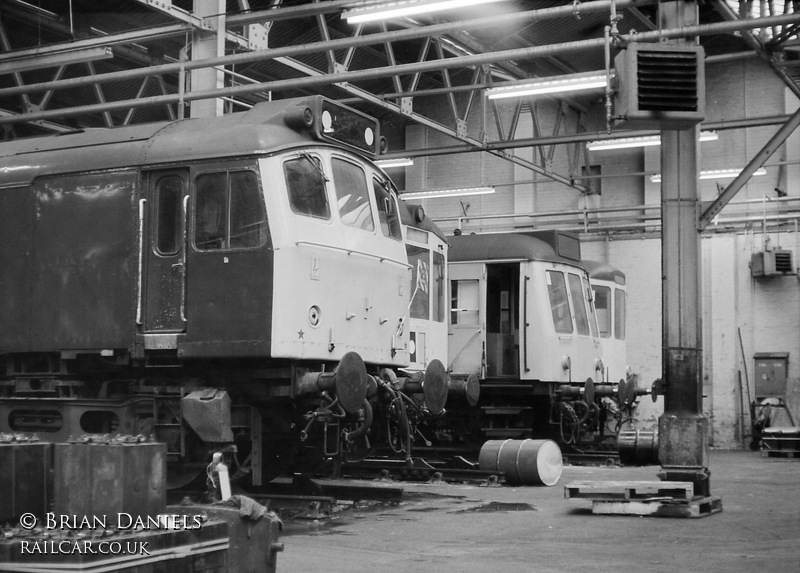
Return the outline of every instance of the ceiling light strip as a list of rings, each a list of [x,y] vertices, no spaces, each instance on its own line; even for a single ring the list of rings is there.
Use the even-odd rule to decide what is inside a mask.
[[[491,194],[495,193],[495,188],[491,186],[485,186],[483,187],[460,188],[452,189],[444,189],[415,192],[406,192],[400,194],[400,199],[407,200],[464,196],[474,195]]]
[[[715,170],[704,170],[700,172],[699,179],[712,179],[735,178],[741,173],[741,169],[719,169]],[[662,181],[662,177],[660,173],[650,176],[650,181],[654,183],[658,183]],[[754,171],[753,176],[766,175],[766,168],[763,167]]]
[[[341,17],[351,24],[367,23],[384,20],[425,14],[437,11],[458,9],[483,4],[494,3],[506,0],[439,0],[427,2],[423,0],[406,0],[404,1],[389,2],[377,6],[343,11]]]
[[[650,146],[656,146],[661,144],[660,135],[648,135],[650,136],[628,137],[604,140],[590,141],[585,145],[588,151],[599,151]],[[713,131],[705,131],[700,133],[698,140],[701,142],[718,140],[718,134]]]
[[[494,87],[486,90],[485,94],[488,99],[501,99],[534,95],[540,95],[603,88],[607,87],[607,77],[604,73],[594,72],[590,74],[579,74],[568,76],[559,76],[544,80]]]

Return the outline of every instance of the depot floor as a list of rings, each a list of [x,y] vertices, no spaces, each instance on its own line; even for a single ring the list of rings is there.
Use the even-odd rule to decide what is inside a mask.
[[[340,512],[335,517],[298,528],[289,523],[281,539],[286,549],[278,555],[278,573],[339,572],[355,573],[400,572],[468,573],[473,572],[668,572],[715,572],[800,573],[800,458],[775,458],[748,451],[712,451],[710,455],[711,495],[721,497],[723,512],[699,518],[680,518],[592,515],[590,501],[564,499],[564,485],[579,481],[657,480],[658,467],[595,467],[565,466],[560,481],[553,487],[486,487],[473,484],[395,482],[405,491],[402,503],[367,509],[355,508]]]

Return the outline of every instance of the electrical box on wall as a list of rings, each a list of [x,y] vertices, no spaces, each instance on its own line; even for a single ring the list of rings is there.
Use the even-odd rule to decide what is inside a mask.
[[[788,250],[772,249],[752,254],[750,266],[752,276],[757,278],[795,275],[796,273],[793,262],[793,252]]]
[[[784,398],[786,394],[787,375],[789,354],[788,352],[771,352],[767,353],[757,353],[754,355],[755,375],[755,387],[756,399],[773,397]]]
[[[687,129],[701,122],[705,116],[704,49],[700,46],[685,44],[669,44],[661,43],[643,44],[631,43],[615,57],[615,75],[617,86],[614,101],[614,115],[617,123],[627,128],[680,130]]]

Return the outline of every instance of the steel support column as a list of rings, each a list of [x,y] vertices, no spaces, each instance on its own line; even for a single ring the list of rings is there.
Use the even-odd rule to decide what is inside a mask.
[[[699,127],[680,131],[666,130],[661,131],[662,211],[662,317],[663,323],[662,366],[665,404],[664,413],[659,419],[659,459],[666,473],[661,477],[695,482],[696,493],[708,494],[708,421],[702,410],[702,334],[700,234],[696,225],[699,210],[697,138]],[[666,2],[660,5],[661,25],[691,25],[697,20],[697,6],[690,2]]]
[[[194,0],[194,7],[193,14],[212,24],[213,32],[204,31],[197,29],[193,30],[192,49],[192,60],[202,60],[210,58],[218,58],[225,55],[225,20],[226,6],[224,0],[217,0],[216,3],[208,0]],[[191,87],[193,91],[213,89],[219,89],[224,87],[224,72],[212,67],[191,70]],[[214,117],[224,115],[224,101],[220,98],[213,99],[197,100],[191,102],[191,117]]]

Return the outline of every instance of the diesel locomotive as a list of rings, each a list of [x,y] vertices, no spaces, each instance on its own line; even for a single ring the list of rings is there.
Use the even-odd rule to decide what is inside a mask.
[[[408,316],[417,307],[421,255],[408,256],[396,189],[374,160],[384,143],[376,119],[326,98],[314,97],[259,103],[245,113],[109,129],[92,129],[0,144],[0,432],[26,432],[53,443],[96,434],[141,434],[167,444],[171,486],[182,485],[203,471],[213,452],[222,452],[234,473],[255,487],[284,472],[343,457],[352,444],[362,442],[376,415],[396,429],[390,438],[401,452],[411,432],[400,411],[413,394],[421,412],[443,410],[448,387],[442,362],[415,354]]]

